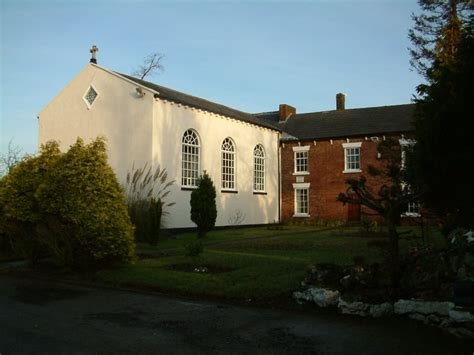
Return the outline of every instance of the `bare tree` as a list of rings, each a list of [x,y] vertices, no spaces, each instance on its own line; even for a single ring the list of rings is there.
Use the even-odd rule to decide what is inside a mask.
[[[164,71],[164,66],[162,65],[162,61],[164,58],[164,54],[159,53],[155,52],[150,54],[144,58],[143,63],[139,67],[135,69],[132,75],[141,79],[142,80],[147,76],[154,76],[158,72]]]
[[[22,149],[18,146],[13,144],[13,140],[10,140],[7,149],[6,153],[0,153],[0,176],[6,175],[11,169],[23,159],[24,155],[22,153]]]
[[[344,203],[353,204],[364,206],[371,210],[376,214],[383,218],[385,225],[387,226],[389,243],[388,249],[390,256],[390,273],[392,286],[397,287],[400,279],[399,238],[400,233],[397,230],[397,224],[399,224],[400,216],[409,203],[417,201],[420,196],[420,192],[408,186],[405,181],[405,170],[402,166],[401,155],[401,146],[392,138],[387,138],[387,140],[379,143],[378,148],[381,163],[379,168],[372,165],[368,165],[368,173],[375,182],[373,189],[367,182],[367,178],[361,175],[359,179],[352,178],[346,181],[350,188],[345,192],[339,194],[338,200]]]

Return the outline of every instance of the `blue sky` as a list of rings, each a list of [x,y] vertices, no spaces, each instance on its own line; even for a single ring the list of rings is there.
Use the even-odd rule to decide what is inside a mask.
[[[410,15],[418,10],[415,0],[329,1],[119,1],[1,0],[1,26],[0,151],[4,152],[10,140],[30,154],[37,150],[37,113],[88,63],[90,45],[95,44],[99,47],[98,64],[119,72],[130,73],[151,52],[163,52],[165,71],[150,80],[162,85],[248,112],[275,111],[281,102],[296,106],[298,113],[334,109],[336,92],[346,92],[346,108],[390,105],[410,102],[414,89],[421,79],[409,66],[407,30],[412,26]]]

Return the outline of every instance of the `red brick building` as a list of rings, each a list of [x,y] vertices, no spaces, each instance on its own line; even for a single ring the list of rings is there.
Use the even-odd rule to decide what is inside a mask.
[[[280,111],[258,114],[259,118],[272,121],[280,127],[283,133],[280,145],[281,153],[281,220],[300,219],[335,220],[346,222],[358,222],[365,211],[361,210],[360,206],[348,204],[344,205],[337,200],[339,193],[347,191],[348,187],[345,180],[365,175],[369,180],[369,186],[376,187],[379,182],[370,179],[367,173],[368,165],[381,165],[377,151],[378,142],[392,136],[403,144],[410,142],[404,138],[414,130],[411,124],[414,106],[412,104],[354,109],[345,109],[345,96],[339,93],[336,98],[336,110],[332,111],[297,114],[296,109],[288,105],[280,105]],[[417,205],[407,206],[407,217],[417,217]]]

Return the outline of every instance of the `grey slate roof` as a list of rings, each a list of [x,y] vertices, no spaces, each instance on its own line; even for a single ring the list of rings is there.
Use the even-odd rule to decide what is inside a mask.
[[[197,97],[173,90],[168,88],[121,73],[116,73],[143,86],[159,92],[159,98],[167,100],[199,109],[218,114],[238,120],[274,130],[281,131],[281,128],[277,125],[273,123],[258,119],[254,115],[247,113],[219,104]]]
[[[277,124],[285,134],[283,135],[282,140],[324,139],[366,135],[373,135],[389,133],[399,133],[413,131],[412,123],[415,104],[400,105],[352,109],[348,109],[341,111],[331,111],[297,114],[290,116],[286,121]],[[269,112],[254,115],[261,119],[276,124],[278,117],[278,112]]]

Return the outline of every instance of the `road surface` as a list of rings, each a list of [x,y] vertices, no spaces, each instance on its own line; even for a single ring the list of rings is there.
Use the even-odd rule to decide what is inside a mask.
[[[403,319],[377,320],[332,314],[320,315],[233,306],[224,304],[176,299],[156,295],[98,288],[81,287],[47,281],[16,278],[0,275],[0,354],[198,354],[401,354],[472,354],[474,350],[473,342],[459,340],[434,328],[426,327],[414,321]]]

